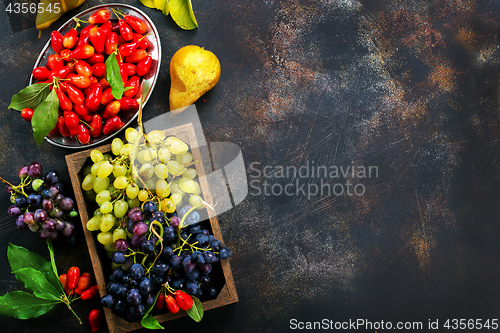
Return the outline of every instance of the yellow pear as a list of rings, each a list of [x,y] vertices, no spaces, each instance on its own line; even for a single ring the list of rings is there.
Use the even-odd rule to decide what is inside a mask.
[[[169,97],[170,110],[174,110],[186,107],[192,104],[208,91],[215,86],[220,77],[221,69],[219,60],[213,53],[198,46],[194,45],[187,45],[178,50],[173,56],[170,63],[171,87]]]

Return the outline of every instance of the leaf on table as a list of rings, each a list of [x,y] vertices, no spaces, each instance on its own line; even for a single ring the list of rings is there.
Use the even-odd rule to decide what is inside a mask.
[[[12,97],[11,102],[8,107],[10,109],[14,109],[21,112],[23,108],[30,108],[34,109],[41,103],[46,99],[50,92],[50,83],[37,83],[29,86],[25,88]]]
[[[146,6],[146,7],[155,9],[156,8],[155,3],[155,1],[153,0],[140,0],[141,3]]]
[[[164,327],[162,327],[154,316],[150,314],[151,310],[153,309],[155,305],[159,295],[163,292],[163,289],[156,294],[155,301],[151,305],[146,308],[144,315],[141,321],[141,325],[146,328],[149,329],[164,329]]]
[[[42,103],[36,108],[31,121],[33,130],[33,134],[36,141],[39,146],[42,143],[45,136],[56,126],[58,117],[59,101],[55,90],[52,90],[43,103]]]
[[[118,100],[121,99],[125,90],[123,81],[120,72],[118,61],[115,54],[113,52],[107,59],[105,63],[105,67],[106,69],[105,74],[107,82],[109,83],[112,89],[112,94],[114,98]]]
[[[9,243],[7,253],[8,260],[10,265],[13,272],[23,268],[32,268],[41,272],[42,272],[49,282],[53,285],[59,283],[59,280],[55,274],[54,274],[50,263],[42,257],[37,254],[26,249],[26,248]]]
[[[19,269],[13,272],[18,280],[24,283],[25,287],[33,292],[36,297],[48,300],[56,301],[60,300],[61,293],[57,291],[55,287],[46,279],[43,273],[39,271],[28,267]]]
[[[170,14],[177,25],[183,29],[188,30],[195,29],[198,25],[193,12],[192,5],[190,0],[168,0],[169,4]]]
[[[202,320],[204,312],[203,307],[199,299],[193,296],[192,295],[193,301],[193,305],[190,309],[186,311],[189,316],[194,320],[197,322],[199,322]]]
[[[58,277],[59,276],[55,262],[54,251],[52,241],[48,238],[46,241],[49,251],[50,259],[50,263],[47,264],[51,265],[46,269],[50,269],[52,273],[51,276],[56,277],[55,281],[51,281],[49,280],[54,287],[58,288],[62,295],[63,292],[64,294],[64,289],[62,284]]]
[[[20,319],[26,319],[35,318],[46,313],[60,302],[42,299],[22,291],[15,291],[6,294],[0,297],[0,314]]]

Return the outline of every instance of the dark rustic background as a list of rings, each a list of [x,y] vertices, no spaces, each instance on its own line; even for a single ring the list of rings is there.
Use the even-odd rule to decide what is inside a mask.
[[[449,318],[492,319],[500,317],[500,233],[498,193],[500,189],[499,46],[500,2],[491,0],[409,1],[384,0],[374,1],[338,0],[192,1],[200,28],[185,32],[158,11],[146,8],[138,0],[128,1],[148,14],[159,29],[163,54],[159,80],[144,113],[145,121],[168,111],[169,61],[175,51],[186,44],[197,44],[215,53],[222,63],[222,76],[216,87],[196,103],[207,141],[225,141],[240,145],[248,172],[248,180],[262,185],[264,181],[283,186],[291,182],[321,185],[321,181],[363,183],[365,195],[345,195],[258,195],[253,188],[245,201],[219,218],[226,244],[232,249],[231,263],[240,302],[208,312],[200,325],[185,317],[165,325],[175,331],[203,330],[209,332],[281,332],[290,330],[289,322],[293,317],[301,321],[365,319],[373,321],[444,321]],[[30,127],[17,112],[6,109],[12,96],[27,85],[27,79],[39,52],[49,37],[47,30],[39,40],[33,22],[24,17],[7,13],[0,4],[0,64],[1,144],[0,175],[14,183],[19,168],[36,160],[47,170],[57,168],[69,189],[70,184],[64,156],[72,152],[46,143],[37,148]],[[48,256],[44,241],[28,231],[17,231],[14,220],[6,215],[9,199],[5,193],[0,201],[0,294],[23,288],[11,273],[6,258],[8,241]],[[76,302],[73,307],[85,322],[81,326],[64,306],[38,319],[23,321],[0,317],[1,332],[88,332],[87,314],[97,303]],[[362,179],[350,176],[337,179],[260,177],[249,167],[254,161],[263,166],[377,166],[378,177]],[[56,243],[56,258],[62,270],[77,265],[86,270],[92,269],[83,236],[74,247]],[[107,1],[87,0],[82,6],[63,17],[52,26],[53,30],[79,11]]]

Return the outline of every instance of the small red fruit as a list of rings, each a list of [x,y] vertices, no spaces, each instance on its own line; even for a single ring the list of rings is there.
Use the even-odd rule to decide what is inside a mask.
[[[23,108],[21,112],[21,117],[27,121],[31,121],[31,120],[33,116],[34,110],[30,108]]]
[[[95,309],[91,311],[89,315],[89,322],[92,332],[95,332],[99,330],[100,328],[101,315],[101,311],[99,309]]]
[[[175,293],[175,299],[177,303],[182,310],[188,310],[192,308],[193,304],[193,300],[191,296],[184,292],[180,290],[177,290]]]

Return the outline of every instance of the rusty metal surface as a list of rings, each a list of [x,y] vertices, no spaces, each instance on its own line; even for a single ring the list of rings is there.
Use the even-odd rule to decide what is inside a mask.
[[[338,322],[360,319],[381,322],[416,321],[427,327],[429,321],[459,318],[491,320],[499,317],[500,236],[499,175],[499,33],[500,5],[496,0],[404,1],[307,0],[297,1],[216,1],[192,2],[200,27],[194,31],[181,31],[169,18],[134,1],[124,1],[137,6],[153,19],[161,35],[163,56],[161,74],[143,117],[147,120],[168,111],[169,61],[176,49],[188,44],[200,45],[215,53],[221,61],[222,75],[217,86],[196,103],[207,142],[233,142],[241,147],[247,170],[249,193],[246,200],[219,218],[225,242],[232,250],[231,264],[240,302],[205,314],[202,325],[184,318],[168,324],[171,329],[187,331],[203,329],[209,332],[289,332],[291,318],[305,322],[326,319]],[[37,159],[48,169],[57,168],[70,186],[63,155],[71,152],[47,144],[37,147],[27,123],[15,112],[7,109],[11,96],[24,87],[32,65],[49,34],[37,40],[37,31],[16,23],[1,10],[0,64],[2,121],[0,175],[14,182],[19,167]],[[0,205],[1,294],[22,287],[9,271],[5,255],[8,241],[45,252],[44,243],[32,234],[19,232],[5,211],[10,204],[5,194]],[[0,317],[1,326],[25,332],[88,331],[88,324],[78,325],[69,311],[64,310],[27,322]],[[59,244],[55,253],[67,269],[76,261],[83,267],[91,267],[82,238],[73,249]],[[94,305],[74,305],[84,319]],[[87,0],[81,10],[102,2]],[[71,17],[66,14],[54,27]]]

